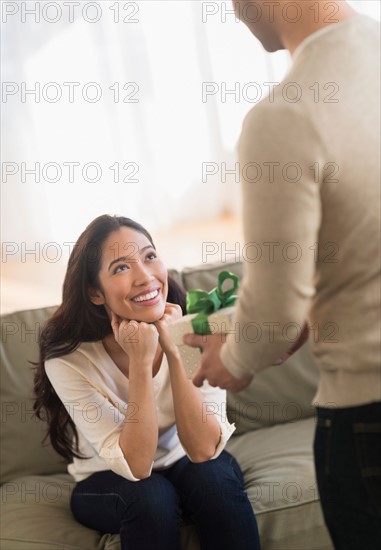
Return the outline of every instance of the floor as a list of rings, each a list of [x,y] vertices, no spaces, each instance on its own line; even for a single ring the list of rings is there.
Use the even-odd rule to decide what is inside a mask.
[[[209,262],[223,260],[228,254],[230,258],[238,257],[243,239],[240,221],[236,216],[226,215],[219,218],[202,222],[182,224],[165,230],[155,232],[153,236],[157,251],[168,267],[179,269]],[[10,261],[1,263],[1,313],[6,314],[15,311],[23,310],[59,304],[61,300],[61,289],[66,267],[66,261],[55,263],[39,262],[31,261],[27,255],[25,263]]]

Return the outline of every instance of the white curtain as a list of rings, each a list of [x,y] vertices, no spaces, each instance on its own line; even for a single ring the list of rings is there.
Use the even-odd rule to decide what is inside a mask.
[[[133,2],[116,1],[70,2],[2,2],[3,59],[2,134],[2,240],[31,248],[36,244],[73,242],[91,219],[102,213],[115,213],[134,218],[151,230],[179,222],[211,217],[223,212],[239,210],[239,185],[235,174],[222,172],[235,169],[235,147],[244,115],[268,90],[265,82],[280,82],[291,63],[287,52],[267,54],[242,23],[237,22],[231,10],[231,2],[172,1],[160,0]],[[379,18],[379,2],[352,1],[356,9]]]

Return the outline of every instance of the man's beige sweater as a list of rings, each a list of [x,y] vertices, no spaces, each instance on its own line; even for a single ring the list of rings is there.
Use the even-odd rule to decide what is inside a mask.
[[[331,25],[306,39],[295,52],[293,66],[286,78],[271,95],[251,110],[245,120],[238,149],[242,180],[246,275],[242,286],[236,320],[239,331],[239,342],[231,335],[221,352],[222,362],[237,377],[255,373],[271,365],[289,349],[307,318],[311,329],[310,340],[316,361],[321,370],[320,384],[314,401],[323,406],[330,403],[339,407],[352,406],[381,400],[380,343],[380,74],[379,56],[380,46],[379,23],[365,16],[357,15],[346,21]]]

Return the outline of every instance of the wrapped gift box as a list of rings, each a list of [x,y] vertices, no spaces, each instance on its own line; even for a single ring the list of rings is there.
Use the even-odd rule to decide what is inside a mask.
[[[174,342],[177,346],[180,352],[181,358],[188,378],[191,378],[200,365],[201,353],[199,349],[188,346],[183,343],[183,335],[194,332],[192,321],[198,314],[188,314],[169,326],[169,331]],[[236,307],[232,306],[221,309],[214,313],[208,316],[208,324],[212,334],[221,333],[225,333],[233,328],[233,320]]]

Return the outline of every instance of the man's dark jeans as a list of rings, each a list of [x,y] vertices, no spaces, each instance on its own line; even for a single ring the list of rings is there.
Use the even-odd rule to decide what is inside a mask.
[[[324,517],[336,550],[378,550],[381,546],[381,401],[361,406],[346,408],[317,408],[317,424],[314,445],[315,463],[318,486]]]

